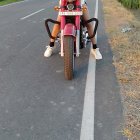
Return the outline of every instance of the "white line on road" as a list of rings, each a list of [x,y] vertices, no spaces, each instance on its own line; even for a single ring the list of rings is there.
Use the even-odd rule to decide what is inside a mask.
[[[26,19],[42,11],[46,9],[41,9],[37,11],[26,16],[20,19],[22,20]]]
[[[95,76],[96,62],[95,58],[92,55],[90,51],[90,53],[89,62],[87,78],[85,93],[84,105],[82,121],[81,131],[80,140],[94,140],[94,122],[95,106]],[[96,6],[95,16],[97,19],[98,13],[98,0],[96,0]],[[97,35],[96,38],[97,40]]]

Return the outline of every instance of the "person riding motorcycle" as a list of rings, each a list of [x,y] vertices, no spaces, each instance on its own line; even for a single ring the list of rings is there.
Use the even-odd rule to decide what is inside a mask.
[[[94,37],[90,39],[92,43],[92,53],[95,57],[95,59],[102,59],[102,56],[100,52],[98,46],[97,48],[95,37]],[[45,49],[44,56],[46,57],[50,57],[52,55],[55,42],[55,39],[52,39],[51,37],[49,45],[46,46],[46,51]],[[89,12],[87,5],[87,4],[85,1],[83,6],[88,10],[86,10],[84,11],[82,17],[84,21],[86,21],[90,19]],[[60,30],[60,25],[58,24],[54,24],[54,26],[52,32],[52,36],[57,37],[58,34]],[[93,27],[91,23],[89,23],[86,25],[89,36],[92,36],[93,32]],[[61,18],[58,14],[57,18],[57,22],[58,20],[60,23]],[[76,0],[67,0],[68,2],[72,2]],[[59,2],[60,5],[61,0]]]

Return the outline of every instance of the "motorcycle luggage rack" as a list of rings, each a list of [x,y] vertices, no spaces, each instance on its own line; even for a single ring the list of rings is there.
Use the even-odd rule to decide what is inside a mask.
[[[94,32],[93,30],[93,35],[92,36],[88,36],[87,39],[91,39],[91,38],[95,37],[97,30],[98,26],[98,22],[99,23],[97,18],[92,18],[84,22],[84,26],[85,25],[89,23],[94,21],[95,23]]]
[[[56,21],[57,20],[48,19],[44,21],[46,22],[45,23],[46,29],[50,38],[55,39],[60,37],[56,36],[58,37],[53,37],[50,30],[49,25],[49,21],[50,23],[59,24],[60,26],[60,22]]]

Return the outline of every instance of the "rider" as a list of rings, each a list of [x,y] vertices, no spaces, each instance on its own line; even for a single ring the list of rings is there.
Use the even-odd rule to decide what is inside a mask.
[[[90,39],[92,43],[92,48],[93,46],[92,51],[92,53],[95,57],[97,59],[102,59],[102,56],[100,52],[98,47],[97,47],[95,38],[92,38]],[[55,40],[51,38],[50,41],[49,45],[47,46],[46,47],[46,51],[44,52],[44,56],[46,57],[50,57],[52,55],[53,51],[54,44]],[[59,24],[55,24],[52,31],[52,36],[57,37],[58,34],[60,30],[60,26]],[[87,10],[86,9],[83,13],[83,20],[86,21],[90,19],[89,14],[88,7],[87,9],[86,1],[84,5],[84,6]],[[89,23],[86,25],[88,32],[89,36],[92,36],[93,32],[93,27],[91,23]],[[60,21],[60,17],[61,18],[58,14],[57,21],[61,22]],[[70,2],[74,1],[76,0],[67,0]],[[60,0],[59,3],[60,5]]]

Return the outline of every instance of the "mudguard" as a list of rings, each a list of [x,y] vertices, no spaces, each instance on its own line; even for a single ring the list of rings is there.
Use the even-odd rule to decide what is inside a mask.
[[[63,35],[66,36],[70,35],[71,36],[76,37],[76,28],[74,24],[70,23],[66,24],[64,28],[64,32]]]

